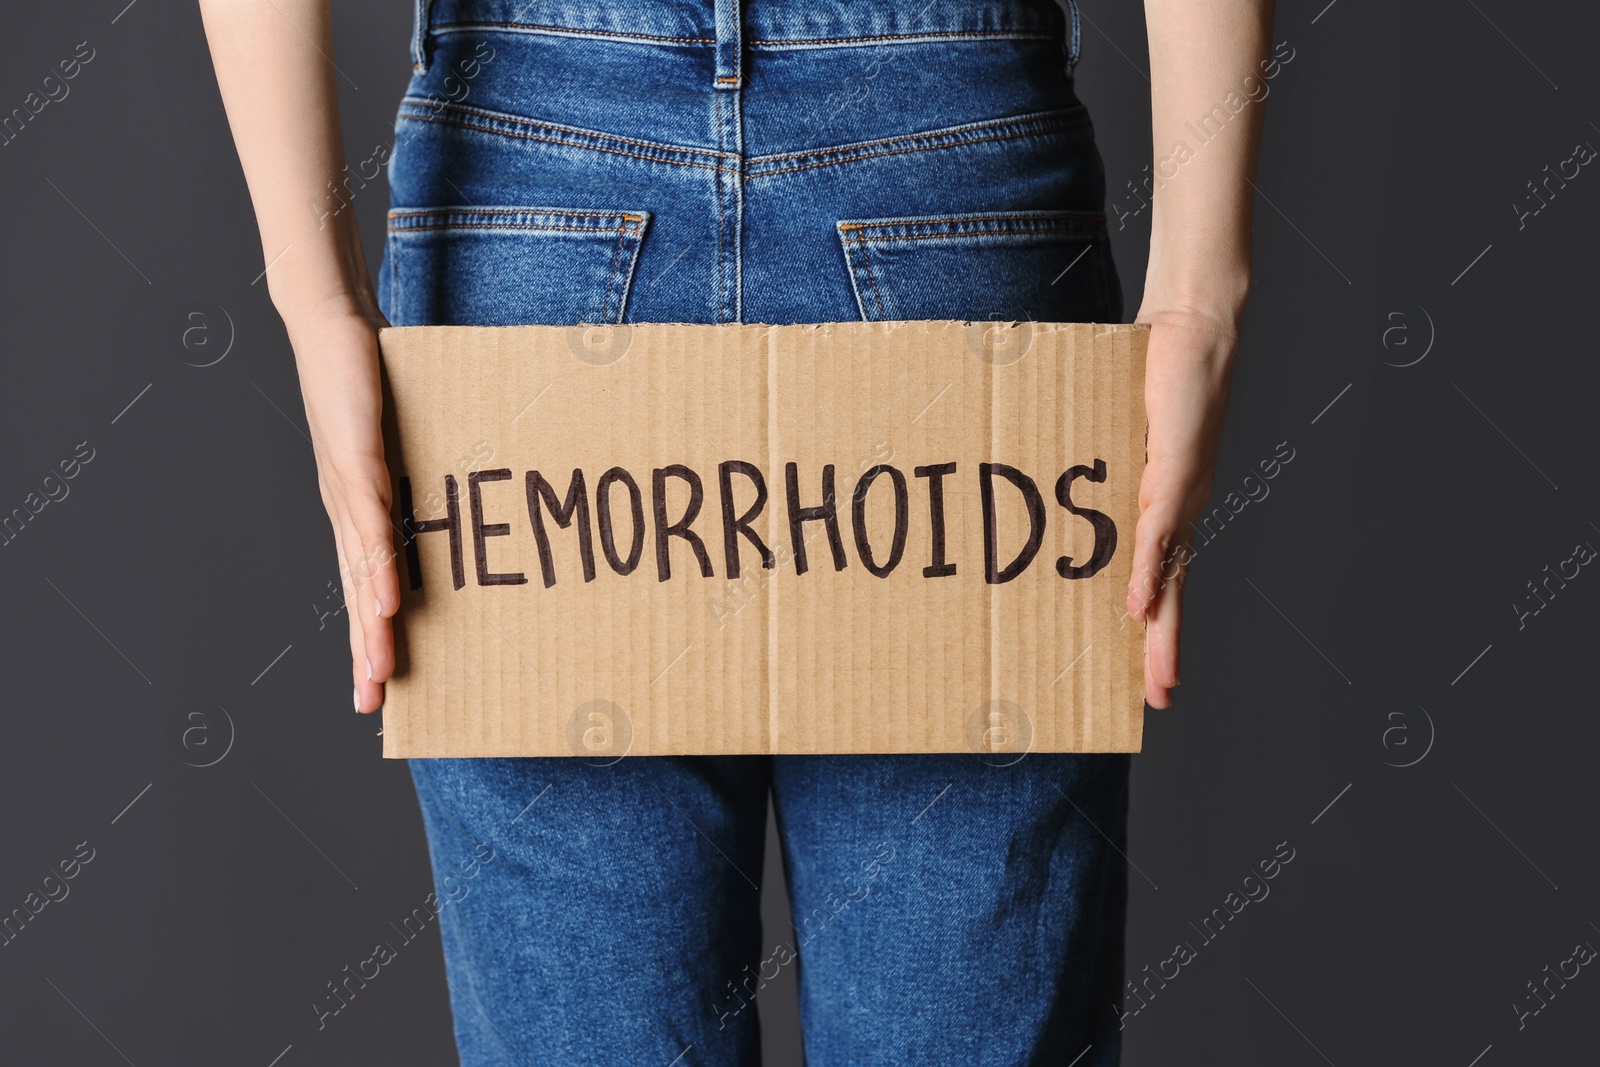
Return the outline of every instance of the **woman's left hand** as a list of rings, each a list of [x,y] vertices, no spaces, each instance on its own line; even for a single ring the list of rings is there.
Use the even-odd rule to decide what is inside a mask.
[[[1128,614],[1147,624],[1144,672],[1145,699],[1153,709],[1170,707],[1171,689],[1179,684],[1180,619],[1194,526],[1211,493],[1238,331],[1234,324],[1192,312],[1141,311],[1137,321],[1151,324],[1146,366],[1145,401],[1148,421],[1147,462],[1141,483],[1133,565],[1127,599]]]

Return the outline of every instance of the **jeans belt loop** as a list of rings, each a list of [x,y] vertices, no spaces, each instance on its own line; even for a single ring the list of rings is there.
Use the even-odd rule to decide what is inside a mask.
[[[718,90],[735,91],[742,87],[742,23],[741,0],[715,0],[715,28],[716,34],[714,88]]]
[[[1066,68],[1067,74],[1071,75],[1080,55],[1081,36],[1080,13],[1077,0],[1066,0],[1066,4],[1070,17],[1070,26],[1068,36],[1068,47]]]
[[[411,46],[414,74],[425,74],[428,65],[427,44],[432,0],[414,0],[414,30]]]

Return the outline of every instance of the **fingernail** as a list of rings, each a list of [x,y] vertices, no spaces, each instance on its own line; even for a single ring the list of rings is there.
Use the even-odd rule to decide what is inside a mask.
[[[354,710],[359,711],[359,706],[360,702],[359,697],[359,690],[353,688],[353,694]]]
[[[382,616],[382,607],[381,600],[375,599],[375,616],[381,618]]]
[[[373,677],[372,667],[369,658],[366,662],[367,677],[371,681]]]

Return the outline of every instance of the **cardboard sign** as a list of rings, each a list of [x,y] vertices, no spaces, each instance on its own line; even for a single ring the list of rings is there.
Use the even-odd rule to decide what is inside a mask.
[[[1147,327],[917,321],[806,326],[668,325],[395,328],[381,332],[403,607],[395,624],[399,666],[386,691],[383,738],[385,757],[577,756],[607,760],[627,755],[970,752],[1009,762],[1034,751],[1138,751],[1142,737],[1142,627],[1124,614],[1145,445],[1142,387]]]

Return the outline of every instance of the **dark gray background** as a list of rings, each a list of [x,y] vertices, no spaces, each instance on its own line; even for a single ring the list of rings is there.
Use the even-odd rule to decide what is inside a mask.
[[[1600,581],[1586,569],[1520,629],[1513,603],[1582,541],[1600,546],[1594,453],[1593,243],[1600,179],[1584,170],[1520,228],[1513,204],[1581,142],[1600,145],[1591,26],[1573,5],[1487,1],[1285,3],[1274,34],[1296,51],[1270,87],[1255,238],[1257,273],[1217,482],[1220,495],[1287,440],[1296,458],[1199,556],[1190,591],[1179,708],[1151,715],[1135,770],[1128,968],[1136,974],[1188,940],[1200,954],[1127,1025],[1125,1064],[1501,1064],[1592,1060],[1600,979],[1586,970],[1520,1030],[1513,1003],[1582,941],[1600,944],[1600,868],[1593,853],[1594,621]],[[96,857],[0,956],[0,1059],[8,1063],[298,1065],[455,1062],[435,926],[321,1033],[310,1004],[431,890],[420,819],[404,763],[379,759],[378,721],[350,713],[345,623],[329,590],[338,568],[318,498],[291,356],[259,275],[264,264],[193,3],[97,0],[8,10],[0,114],[7,114],[85,39],[96,58],[0,155],[0,199],[5,205],[0,513],[9,513],[85,440],[95,457],[0,553],[5,714],[0,752],[0,914],[9,914],[83,840]],[[1089,0],[1078,83],[1099,128],[1114,205],[1149,161],[1147,55],[1138,5]],[[409,4],[337,4],[338,59],[350,159],[386,142],[408,70]],[[1297,857],[1213,944],[1192,928],[1284,840]],[[769,1063],[799,1062],[792,985],[762,995]],[[1113,231],[1133,313],[1144,265],[1148,210]],[[223,342],[226,310],[235,340],[226,360],[181,344],[186,313],[204,310]],[[374,264],[387,197],[380,182],[356,201]],[[781,877],[768,850],[770,929],[784,930]]]

